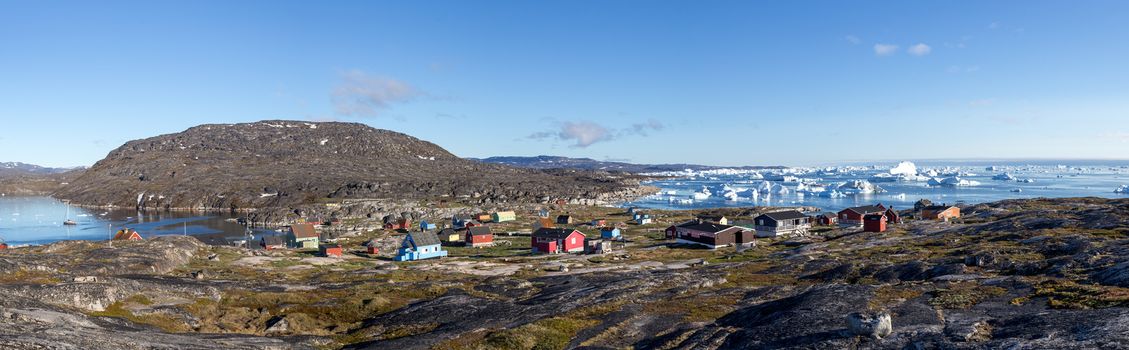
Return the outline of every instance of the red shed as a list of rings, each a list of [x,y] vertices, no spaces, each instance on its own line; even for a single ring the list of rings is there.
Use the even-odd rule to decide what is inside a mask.
[[[863,226],[864,216],[872,214],[881,214],[885,213],[887,209],[883,205],[879,204],[878,205],[868,206],[861,206],[848,208],[838,212],[838,222],[844,226]]]
[[[885,232],[887,228],[887,217],[882,214],[871,214],[865,216],[863,220],[864,222],[864,232]]]
[[[378,254],[379,252],[379,242],[375,239],[371,240],[365,244],[366,249],[366,253],[371,254]]]
[[[320,248],[320,252],[322,256],[329,257],[341,257],[343,252],[342,246],[334,244],[335,245],[322,245]]]
[[[535,252],[546,253],[557,253],[562,252],[567,253],[584,252],[585,235],[578,230],[574,230],[559,228],[541,228],[533,233],[531,243],[532,247]]]
[[[488,226],[475,226],[467,228],[464,243],[465,241],[466,246],[475,247],[481,247],[493,245],[493,234]]]

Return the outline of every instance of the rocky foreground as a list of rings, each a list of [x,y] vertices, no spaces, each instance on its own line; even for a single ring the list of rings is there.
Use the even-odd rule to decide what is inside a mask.
[[[911,221],[885,233],[862,233],[851,230],[821,229],[809,238],[760,241],[758,247],[738,252],[731,248],[711,251],[675,245],[663,240],[661,229],[694,213],[661,211],[659,224],[629,227],[625,234],[631,242],[618,253],[604,255],[528,256],[528,235],[498,235],[499,246],[487,249],[448,247],[452,257],[433,261],[398,263],[387,260],[387,247],[394,247],[401,233],[370,231],[340,240],[351,251],[342,259],[316,257],[311,252],[266,252],[205,245],[190,237],[164,237],[142,242],[62,242],[46,246],[11,249],[0,253],[0,346],[18,348],[126,349],[278,349],[303,348],[398,349],[609,349],[632,348],[683,349],[808,348],[924,349],[941,348],[1126,348],[1129,334],[1129,200],[1080,199],[1011,200],[962,208],[966,217],[955,223]],[[609,208],[569,207],[575,216],[624,220],[624,214]],[[359,243],[372,238],[387,244],[379,256],[361,253]],[[527,230],[527,219],[495,226],[495,233]]]

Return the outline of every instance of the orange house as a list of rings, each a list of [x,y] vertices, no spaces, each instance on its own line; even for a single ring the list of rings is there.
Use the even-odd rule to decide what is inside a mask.
[[[113,240],[141,240],[143,239],[140,234],[136,231],[132,229],[127,228],[118,231],[113,238]]]
[[[921,217],[928,220],[949,221],[950,219],[959,218],[961,214],[959,208],[955,206],[940,205],[938,206],[927,206],[921,210]]]

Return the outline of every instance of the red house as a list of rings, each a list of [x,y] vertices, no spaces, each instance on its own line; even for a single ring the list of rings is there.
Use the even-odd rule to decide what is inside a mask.
[[[818,225],[825,226],[829,226],[834,225],[838,223],[838,216],[834,213],[824,213],[816,217],[816,221]]]
[[[869,214],[864,217],[864,232],[885,232],[887,228],[887,219],[886,215],[882,214]]]
[[[403,229],[406,230],[411,229],[411,220],[404,218],[399,218],[392,222],[384,224],[384,228],[390,230],[399,230]]]
[[[320,246],[320,255],[327,257],[341,257],[343,252],[342,246],[334,244],[332,245],[324,245]]]
[[[464,241],[466,246],[475,247],[483,247],[493,245],[493,234],[488,226],[475,226],[473,227],[468,227],[465,234],[465,239]]]
[[[559,228],[540,228],[532,234],[531,247],[534,253],[576,253],[584,251],[585,235],[578,230],[574,230]]]
[[[376,239],[372,239],[365,244],[366,249],[366,253],[371,254],[378,254],[379,252],[379,244],[377,240]]]
[[[872,214],[883,214],[888,210],[883,205],[879,204],[878,205],[866,206],[851,207],[838,212],[838,221],[841,226],[863,226],[864,216]]]
[[[142,238],[138,232],[132,229],[127,228],[118,231],[113,238],[113,240],[142,240]]]

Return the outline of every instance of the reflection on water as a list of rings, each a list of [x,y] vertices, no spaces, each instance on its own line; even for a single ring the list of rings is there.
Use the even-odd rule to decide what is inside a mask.
[[[236,222],[234,217],[221,214],[206,214],[182,212],[140,213],[135,211],[92,209],[70,206],[69,217],[78,224],[70,227],[61,223],[68,217],[68,208],[63,202],[49,197],[10,197],[0,197],[0,236],[9,244],[40,244],[69,239],[96,240],[107,240],[119,229],[126,227],[139,231],[145,238],[162,235],[194,235],[209,243],[218,244],[245,238],[245,228]],[[278,233],[272,230],[252,229],[256,237]]]

